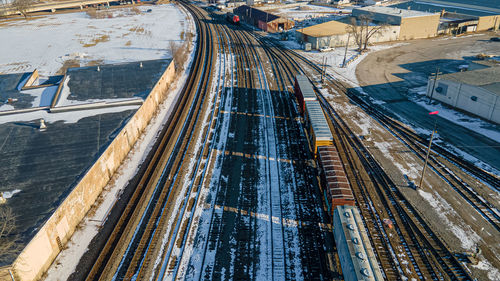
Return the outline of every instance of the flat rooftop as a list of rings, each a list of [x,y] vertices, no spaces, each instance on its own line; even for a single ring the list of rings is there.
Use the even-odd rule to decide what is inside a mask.
[[[314,37],[321,37],[328,36],[345,34],[347,33],[346,29],[348,25],[344,23],[334,20],[332,21],[331,21],[319,24],[304,28],[298,29],[296,31],[306,35]]]
[[[393,7],[407,10],[408,9],[419,11],[435,13],[440,13],[444,9],[445,11],[474,16],[485,16],[500,15],[500,7],[498,1],[494,0],[476,0],[472,1],[468,0],[419,0],[415,1],[410,1],[390,6]]]
[[[4,111],[0,116],[0,190],[8,200],[2,205],[11,208],[16,217],[16,233],[21,239],[19,253],[27,242],[34,236],[41,225],[47,220],[127,123],[140,106],[139,104],[125,104],[106,108],[74,110],[54,113],[41,108],[28,113],[8,114]],[[88,103],[129,99],[145,99],[169,64],[171,60],[154,60],[141,62],[126,63],[100,66],[97,72],[97,66],[69,69],[67,73],[69,78],[65,80],[65,96],[61,95],[60,101],[66,101],[62,105]],[[14,93],[16,87],[26,75],[25,74],[0,75],[0,91],[7,89]],[[10,263],[17,254],[7,257],[0,253],[0,266]],[[39,129],[40,118],[44,118],[48,129],[43,131]],[[28,96],[35,100],[39,97]],[[27,105],[33,102],[26,100]]]
[[[451,80],[457,82],[481,87],[499,95],[500,95],[500,66],[494,66],[475,70],[460,72],[441,75],[440,78],[442,80]]]
[[[396,17],[404,18],[417,17],[430,16],[436,13],[433,13],[416,10],[400,9],[401,8],[382,6],[367,6],[365,7],[352,9],[354,13],[356,10],[369,12],[383,14]]]

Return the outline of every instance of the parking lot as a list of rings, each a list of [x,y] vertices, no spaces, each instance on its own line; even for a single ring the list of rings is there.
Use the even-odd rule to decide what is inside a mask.
[[[465,156],[471,155],[494,169],[500,169],[500,147],[498,135],[500,131],[500,126],[480,119],[469,114],[457,111],[436,101],[427,106],[425,93],[428,77],[438,69],[440,73],[450,73],[459,71],[460,66],[468,64],[472,61],[477,60],[476,55],[481,53],[500,56],[500,43],[489,39],[500,35],[490,32],[486,32],[481,34],[474,34],[461,37],[442,37],[410,41],[403,45],[369,54],[357,67],[356,74],[360,85],[370,98],[377,101],[387,113],[411,125],[420,132],[429,134],[434,125],[434,119],[429,117],[428,112],[435,110],[441,111],[437,121],[438,141],[445,145],[450,145],[461,154]]]

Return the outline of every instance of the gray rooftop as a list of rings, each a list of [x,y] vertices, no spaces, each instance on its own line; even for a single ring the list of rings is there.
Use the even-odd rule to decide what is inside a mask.
[[[333,137],[331,133],[330,128],[327,122],[322,109],[318,101],[305,101],[307,113],[317,140],[333,140]]]
[[[475,16],[489,16],[497,14],[500,14],[500,9],[498,4],[498,0],[475,0],[473,5],[471,0],[443,0],[439,1],[431,0],[420,0],[418,1],[410,1],[397,4],[390,6],[393,7],[430,12],[440,12],[444,9],[446,11]]]
[[[481,87],[499,95],[500,95],[500,66],[495,66],[486,68],[469,71],[453,73],[441,75],[440,78],[442,80],[449,80],[457,82]]]
[[[29,113],[9,114],[3,113],[0,117],[0,192],[9,195],[5,205],[11,208],[16,217],[16,234],[20,236],[20,246],[24,246],[36,233],[40,226],[52,215],[54,211],[127,123],[139,107],[139,105],[127,105],[112,108],[94,109],[86,109],[56,113],[41,109]],[[96,67],[69,69],[70,79],[68,85],[71,92],[68,99],[82,101],[101,99],[110,100],[129,97],[146,97],[171,60],[156,60],[154,61],[144,61],[141,68],[139,62],[100,66],[100,71],[96,71]],[[17,86],[27,75],[26,74],[0,75],[0,88],[6,94],[0,98],[12,97],[16,93],[20,98],[17,104],[20,108],[31,106],[33,97],[18,92]],[[11,262],[15,255],[7,256],[0,252],[0,266]],[[46,118],[47,129],[43,131],[39,130],[40,117]]]
[[[388,15],[402,18],[417,17],[430,16],[435,14],[437,13],[431,13],[415,10],[400,9],[398,8],[383,6],[367,6],[365,7],[352,9],[354,13],[356,10],[368,12]]]

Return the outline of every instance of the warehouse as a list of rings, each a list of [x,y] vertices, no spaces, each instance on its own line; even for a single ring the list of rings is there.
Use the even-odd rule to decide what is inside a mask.
[[[474,114],[491,121],[500,124],[500,66],[493,66],[480,69],[442,75],[435,81],[434,77],[429,78],[427,89],[427,96],[468,112]]]
[[[359,18],[365,16],[373,20],[374,23],[379,24],[383,24],[396,25],[400,27],[398,40],[407,40],[433,37],[437,35],[440,17],[440,13],[431,13],[413,10],[402,9],[382,6],[370,6],[366,7],[353,9],[352,14],[354,17]]]
[[[294,27],[294,22],[285,18],[251,7],[246,5],[243,5],[234,9],[234,13],[240,16],[242,20],[243,20],[267,32],[273,33],[288,30]]]
[[[371,245],[361,217],[357,208],[352,206],[337,206],[334,211],[334,215],[333,219],[334,225],[334,235],[343,275],[345,281],[366,280],[384,280]]]
[[[348,24],[335,20],[324,23],[296,30],[296,39],[301,43],[310,43],[312,49],[319,49],[327,47],[336,47],[345,46],[349,38],[349,46],[354,46],[355,42],[354,39],[349,37],[347,30]],[[398,40],[399,34],[399,26],[386,26],[381,32],[374,35],[370,38],[370,43],[393,41]]]
[[[477,5],[462,3],[458,3],[458,1],[442,0],[426,0],[425,2],[417,1],[419,2],[411,1],[391,6],[405,10],[411,9],[412,10],[426,12],[441,13],[441,17],[440,34],[458,34],[466,32],[494,30],[498,30],[500,25],[500,7],[496,1],[475,1],[482,4]]]

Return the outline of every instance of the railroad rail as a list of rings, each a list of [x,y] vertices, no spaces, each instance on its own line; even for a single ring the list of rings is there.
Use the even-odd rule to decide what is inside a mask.
[[[354,134],[339,117],[318,91],[318,95],[327,113],[336,126],[345,130],[342,134],[349,145],[356,152],[356,156],[361,162],[366,170],[369,171],[373,181],[378,188],[379,198],[383,201],[385,206],[392,208],[393,219],[400,222],[397,226],[405,226],[403,235],[412,243],[407,245],[413,247],[413,250],[408,252],[417,274],[421,274],[433,278],[449,278],[453,280],[466,280],[470,279],[468,271],[464,268],[459,260],[448,250],[446,246],[411,206],[397,189],[394,184],[378,164],[371,156]],[[293,65],[297,69],[303,72],[302,67],[295,63],[295,61],[302,61],[307,65],[319,72],[321,71],[318,67],[308,60],[293,52],[280,50],[285,64]],[[397,279],[402,277],[395,276],[394,262],[388,263],[382,261],[384,268],[390,268],[389,272],[385,269],[386,277],[393,276]],[[291,59],[293,55],[297,59]],[[432,253],[429,258],[428,252]],[[378,216],[375,212],[373,216]],[[369,209],[373,209],[372,205]]]
[[[165,224],[165,209],[173,199],[178,184],[176,175],[182,165],[184,158],[193,146],[191,139],[195,131],[197,122],[209,84],[209,77],[212,67],[213,57],[212,34],[210,28],[203,22],[195,17],[195,23],[198,30],[198,39],[200,43],[196,47],[195,60],[190,72],[190,79],[183,89],[178,103],[167,127],[162,131],[161,140],[156,149],[152,160],[144,173],[127,206],[85,280],[134,279],[145,272],[141,271],[153,261],[150,256],[158,234],[157,229]]]
[[[277,78],[279,73],[271,61],[264,59],[253,37],[245,28],[228,28],[227,23],[220,19],[212,21],[218,31],[218,38],[224,41],[221,45],[222,51],[229,53],[232,67],[237,66],[231,72],[226,95],[221,98],[217,118],[218,122],[214,127],[219,133],[215,151],[223,152],[217,160],[224,164],[232,149],[245,152],[246,143],[242,141],[245,130],[232,136],[225,126],[231,124],[230,118],[224,118],[223,114],[232,113],[238,108],[237,95],[248,96],[250,105],[247,112],[237,112],[242,116],[257,116],[262,128],[259,135],[265,145],[259,150],[262,167],[263,182],[259,185],[260,192],[265,192],[265,198],[260,198],[256,188],[240,188],[237,195],[228,188],[227,179],[223,179],[221,174],[216,175],[211,184],[215,186],[216,191],[211,199],[208,224],[199,241],[201,255],[196,254],[197,262],[188,274],[190,279],[214,279],[222,277],[220,263],[222,258],[219,251],[227,251],[228,246],[239,255],[232,262],[239,265],[234,274],[240,278],[257,274],[259,262],[255,257],[259,250],[268,252],[268,264],[260,264],[260,267],[268,267],[266,278],[273,280],[296,278],[302,273],[306,279],[327,278],[328,274],[327,263],[324,253],[324,238],[316,225],[298,224],[299,235],[317,235],[319,239],[303,239],[308,243],[314,242],[301,259],[307,265],[303,268],[289,262],[289,256],[297,255],[297,251],[289,246],[291,240],[299,244],[298,237],[290,234],[290,230],[285,230],[283,224],[287,219],[283,212],[289,212],[282,202],[293,193],[295,204],[311,205],[310,201],[319,202],[318,197],[306,202],[302,197],[312,198],[311,191],[308,185],[304,185],[303,194],[297,194],[286,184],[278,166],[283,147],[279,142],[277,130],[278,126],[277,121],[282,114],[293,117],[297,114],[287,95],[281,95],[291,84],[285,85]],[[297,208],[298,217],[314,217],[313,221],[319,221],[315,215],[323,211],[318,208],[311,214],[305,211],[303,206]],[[266,246],[262,249],[256,248],[259,227],[264,230]],[[168,278],[176,277],[180,278],[184,274],[179,267],[170,267]],[[286,105],[281,113],[275,111],[276,104]],[[296,139],[285,130],[283,133],[289,141]],[[295,122],[293,128],[300,128],[300,124]],[[249,157],[244,153],[240,153],[241,157]],[[250,110],[258,110],[257,115]],[[259,219],[260,215],[269,219]],[[273,75],[268,75],[271,68]],[[302,155],[296,159],[304,159]],[[318,264],[318,256],[322,262]],[[258,209],[264,211],[259,214]],[[285,117],[291,120],[296,118]],[[306,138],[301,134],[302,139]]]

